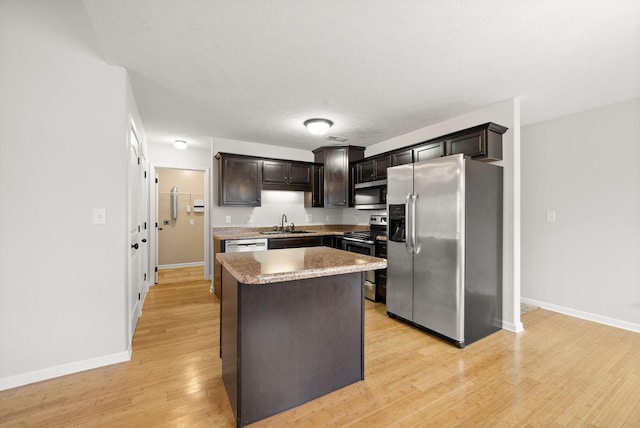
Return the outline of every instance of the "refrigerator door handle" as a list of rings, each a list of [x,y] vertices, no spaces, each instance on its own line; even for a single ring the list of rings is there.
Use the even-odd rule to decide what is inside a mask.
[[[411,210],[411,200],[412,194],[410,193],[406,195],[405,212],[405,248],[408,253],[411,254],[413,253],[413,248],[411,239],[412,235],[411,228],[410,230],[411,222],[410,216]]]
[[[412,212],[411,217],[411,237],[413,252],[416,255],[420,253],[421,248],[419,240],[419,233],[417,233],[417,223],[416,219],[417,217],[417,209],[416,207],[419,194],[414,193],[411,198],[412,202],[411,207]]]

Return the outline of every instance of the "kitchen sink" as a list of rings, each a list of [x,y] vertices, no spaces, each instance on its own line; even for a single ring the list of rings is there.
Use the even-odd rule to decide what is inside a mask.
[[[288,230],[290,231],[284,230],[279,230],[277,231],[266,231],[260,232],[261,234],[270,235],[291,234],[297,234],[312,233],[311,231],[297,230]]]

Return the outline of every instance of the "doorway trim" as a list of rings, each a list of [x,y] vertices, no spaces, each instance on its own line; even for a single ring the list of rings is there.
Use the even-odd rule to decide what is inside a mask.
[[[157,194],[156,182],[157,174],[157,169],[177,169],[197,171],[204,171],[204,186],[205,212],[204,218],[205,222],[204,227],[204,255],[205,279],[211,279],[212,270],[211,261],[211,252],[212,242],[210,228],[211,220],[210,215],[211,211],[210,206],[210,168],[196,167],[187,165],[160,163],[152,163],[149,168],[150,184],[150,194],[155,195],[150,199],[151,205],[149,212],[149,223],[154,226],[150,248],[149,278],[154,278],[153,285],[157,280],[157,273],[155,269],[158,265],[158,234],[157,225],[159,221],[158,217]]]

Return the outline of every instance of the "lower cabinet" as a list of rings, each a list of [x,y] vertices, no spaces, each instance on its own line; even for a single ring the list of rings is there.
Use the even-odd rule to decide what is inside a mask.
[[[323,246],[323,236],[314,236],[312,237],[278,238],[270,238],[268,241],[268,249],[274,249],[297,248],[304,247]]]
[[[340,236],[331,236],[327,235],[322,237],[322,245],[327,247],[339,249],[342,249],[342,237]]]
[[[376,300],[381,302],[386,303],[387,269],[381,269],[375,271],[376,281]],[[387,245],[386,241],[376,241],[375,247],[375,251],[376,257],[387,258]]]

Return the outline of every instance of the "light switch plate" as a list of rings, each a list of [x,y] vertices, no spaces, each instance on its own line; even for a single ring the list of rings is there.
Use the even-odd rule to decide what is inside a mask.
[[[93,224],[106,224],[106,208],[94,208],[93,211]]]
[[[228,216],[228,214],[225,218],[225,223],[231,223],[231,216]]]
[[[556,220],[556,211],[554,210],[548,210],[546,213],[546,218],[547,222],[555,222]]]

